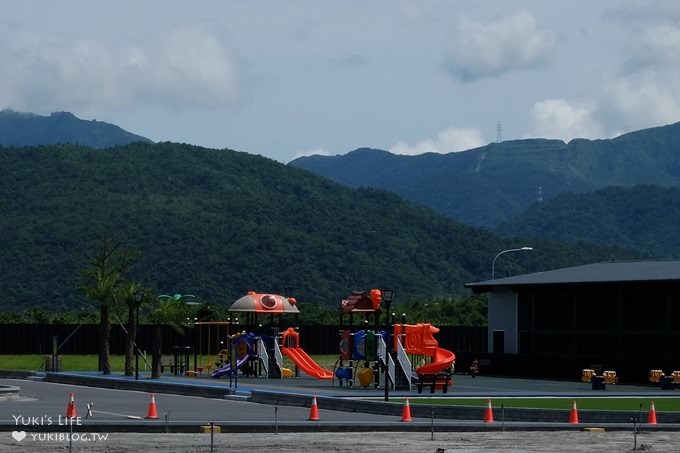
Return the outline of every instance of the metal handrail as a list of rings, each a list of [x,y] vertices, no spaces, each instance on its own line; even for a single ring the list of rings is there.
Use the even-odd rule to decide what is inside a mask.
[[[274,341],[274,354],[277,366],[278,366],[281,371],[283,368],[283,356],[279,346],[278,341]],[[283,373],[281,373],[281,377],[283,377]]]
[[[412,375],[411,370],[412,365],[410,360],[402,344],[402,336],[399,334],[397,344],[397,358],[401,366],[404,371],[410,388],[411,384]]]
[[[396,371],[395,363],[391,356],[388,355],[386,345],[382,336],[378,336],[378,354],[379,358],[383,360],[383,363],[388,363],[388,374],[393,390],[395,386],[395,369]],[[387,359],[384,358],[387,356]]]
[[[264,370],[267,377],[269,376],[269,356],[267,351],[266,346],[262,338],[258,336],[257,341],[257,352],[263,365]]]

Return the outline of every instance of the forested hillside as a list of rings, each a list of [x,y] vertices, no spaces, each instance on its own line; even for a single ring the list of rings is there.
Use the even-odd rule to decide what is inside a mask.
[[[468,227],[386,192],[371,189],[351,190],[310,173],[257,156],[228,150],[216,150],[172,143],[136,144],[104,150],[62,145],[27,148],[0,148],[0,211],[0,278],[1,306],[16,309],[29,306],[76,309],[84,302],[74,291],[87,256],[92,254],[105,236],[111,235],[143,253],[131,277],[162,294],[191,293],[203,300],[229,304],[249,290],[283,292],[284,286],[292,285],[294,295],[303,303],[336,304],[352,290],[391,286],[402,302],[415,297],[450,297],[464,292],[463,283],[489,277],[492,258],[498,251],[518,245],[486,231]],[[632,256],[623,251],[585,247],[565,247],[556,243],[532,243],[536,252],[506,255],[496,265],[497,276]]]
[[[657,186],[637,186],[632,188],[612,187],[581,194],[564,194],[540,204],[535,204],[526,212],[517,218],[500,226],[496,231],[504,235],[545,238],[574,242],[586,239],[594,243],[615,245],[638,250],[642,254],[657,258],[680,258],[680,188],[675,187],[665,188]]]
[[[0,112],[0,145],[9,146],[31,146],[55,144],[74,144],[97,148],[106,148],[136,142],[151,142],[147,138],[128,132],[115,125],[96,120],[88,121],[80,119],[68,112],[56,112],[47,116],[43,116],[30,113],[23,113],[5,109]]]
[[[573,140],[567,144],[558,140],[534,139],[493,143],[477,149],[450,154],[396,155],[381,150],[361,149],[339,156],[312,156],[295,159],[290,165],[308,170],[350,187],[372,187],[390,190],[409,200],[425,205],[440,213],[469,225],[488,227],[494,227],[520,214],[540,197],[547,200],[565,192],[586,192],[609,186],[631,187],[640,184],[675,186],[680,180],[680,123],[638,131],[609,140]]]

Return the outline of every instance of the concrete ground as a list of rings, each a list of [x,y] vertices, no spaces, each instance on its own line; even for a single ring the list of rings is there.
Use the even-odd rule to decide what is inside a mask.
[[[555,452],[600,450],[610,452],[638,450],[680,451],[680,435],[671,431],[680,427],[671,425],[644,426],[641,431],[634,434],[632,424],[607,425],[604,432],[585,432],[586,425],[520,423],[486,424],[478,420],[437,420],[431,425],[427,419],[418,419],[411,423],[403,423],[396,417],[351,413],[332,413],[322,410],[322,422],[307,422],[308,408],[280,408],[282,416],[280,428],[275,430],[269,421],[260,431],[254,421],[263,416],[261,423],[272,418],[272,406],[251,403],[246,409],[226,411],[237,420],[222,433],[214,433],[212,451],[304,452],[319,451],[340,452],[344,451],[399,452],[429,451],[433,452],[452,451]],[[208,409],[219,411],[225,397],[215,396],[205,399],[203,412],[187,410],[188,405],[178,398],[171,412],[186,414],[183,427],[191,432],[127,432],[114,422],[102,425],[92,424],[92,432],[78,433],[71,441],[71,451],[115,452],[132,451],[210,451],[211,436],[207,433],[197,434],[199,425],[204,425]],[[274,380],[241,378],[237,382],[204,378],[186,378],[166,375],[158,382],[143,375],[139,382],[124,376],[102,377],[91,372],[80,376],[93,377],[108,388],[173,385],[181,389],[200,388],[219,394],[230,394],[229,398],[244,398],[255,392],[277,392],[283,395],[301,395],[305,400],[316,394],[325,400],[336,398],[344,400],[367,396],[382,400],[385,390],[341,387],[329,381],[320,381],[308,378]],[[594,391],[589,384],[578,382],[525,380],[482,376],[474,379],[466,375],[455,375],[455,385],[449,389],[448,396],[474,396],[487,398],[507,396],[560,396],[568,398],[590,396],[635,396],[652,399],[675,395],[652,386],[608,386],[606,391]],[[23,428],[6,424],[0,430],[0,451],[70,451],[66,430],[55,432],[28,432],[22,437]],[[61,413],[64,406],[65,393],[60,391],[51,405],[37,406]],[[128,394],[139,394],[136,413],[143,413],[148,401],[145,387]],[[76,387],[82,399],[102,391],[92,387]],[[415,391],[398,391],[389,393],[393,397],[418,396]],[[16,406],[0,401],[0,412],[14,411]],[[158,398],[165,403],[175,401],[166,395]],[[38,400],[50,400],[50,396],[40,396],[37,392]],[[114,395],[109,404],[114,405],[117,399]],[[109,412],[126,413],[121,408]],[[77,380],[80,374],[67,375]],[[25,392],[31,387],[26,380]],[[356,424],[357,417],[364,421]],[[103,400],[96,407],[102,408]],[[291,421],[288,417],[302,420]]]

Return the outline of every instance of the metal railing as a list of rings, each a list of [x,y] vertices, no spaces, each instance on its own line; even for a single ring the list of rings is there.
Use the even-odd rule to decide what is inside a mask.
[[[402,344],[402,336],[399,334],[397,344],[397,359],[399,362],[408,382],[410,389],[412,376],[411,370],[412,365],[410,360]]]
[[[387,355],[386,345],[384,340],[382,336],[378,336],[378,356],[383,362],[388,364],[388,373],[391,383],[393,390],[395,386],[395,363],[391,356]],[[387,359],[384,358],[387,356]]]
[[[266,346],[262,338],[258,337],[257,340],[257,352],[259,356],[265,372],[265,374],[268,378],[269,374],[269,355],[267,351]]]
[[[280,370],[284,369],[283,368],[283,358],[278,341],[274,341],[274,355],[276,362],[276,363]],[[283,377],[283,375],[281,372],[281,377]]]

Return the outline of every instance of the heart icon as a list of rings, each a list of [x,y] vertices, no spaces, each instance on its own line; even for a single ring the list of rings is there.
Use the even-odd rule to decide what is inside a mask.
[[[21,442],[26,436],[27,435],[25,431],[14,431],[12,432],[12,436],[17,442]]]

